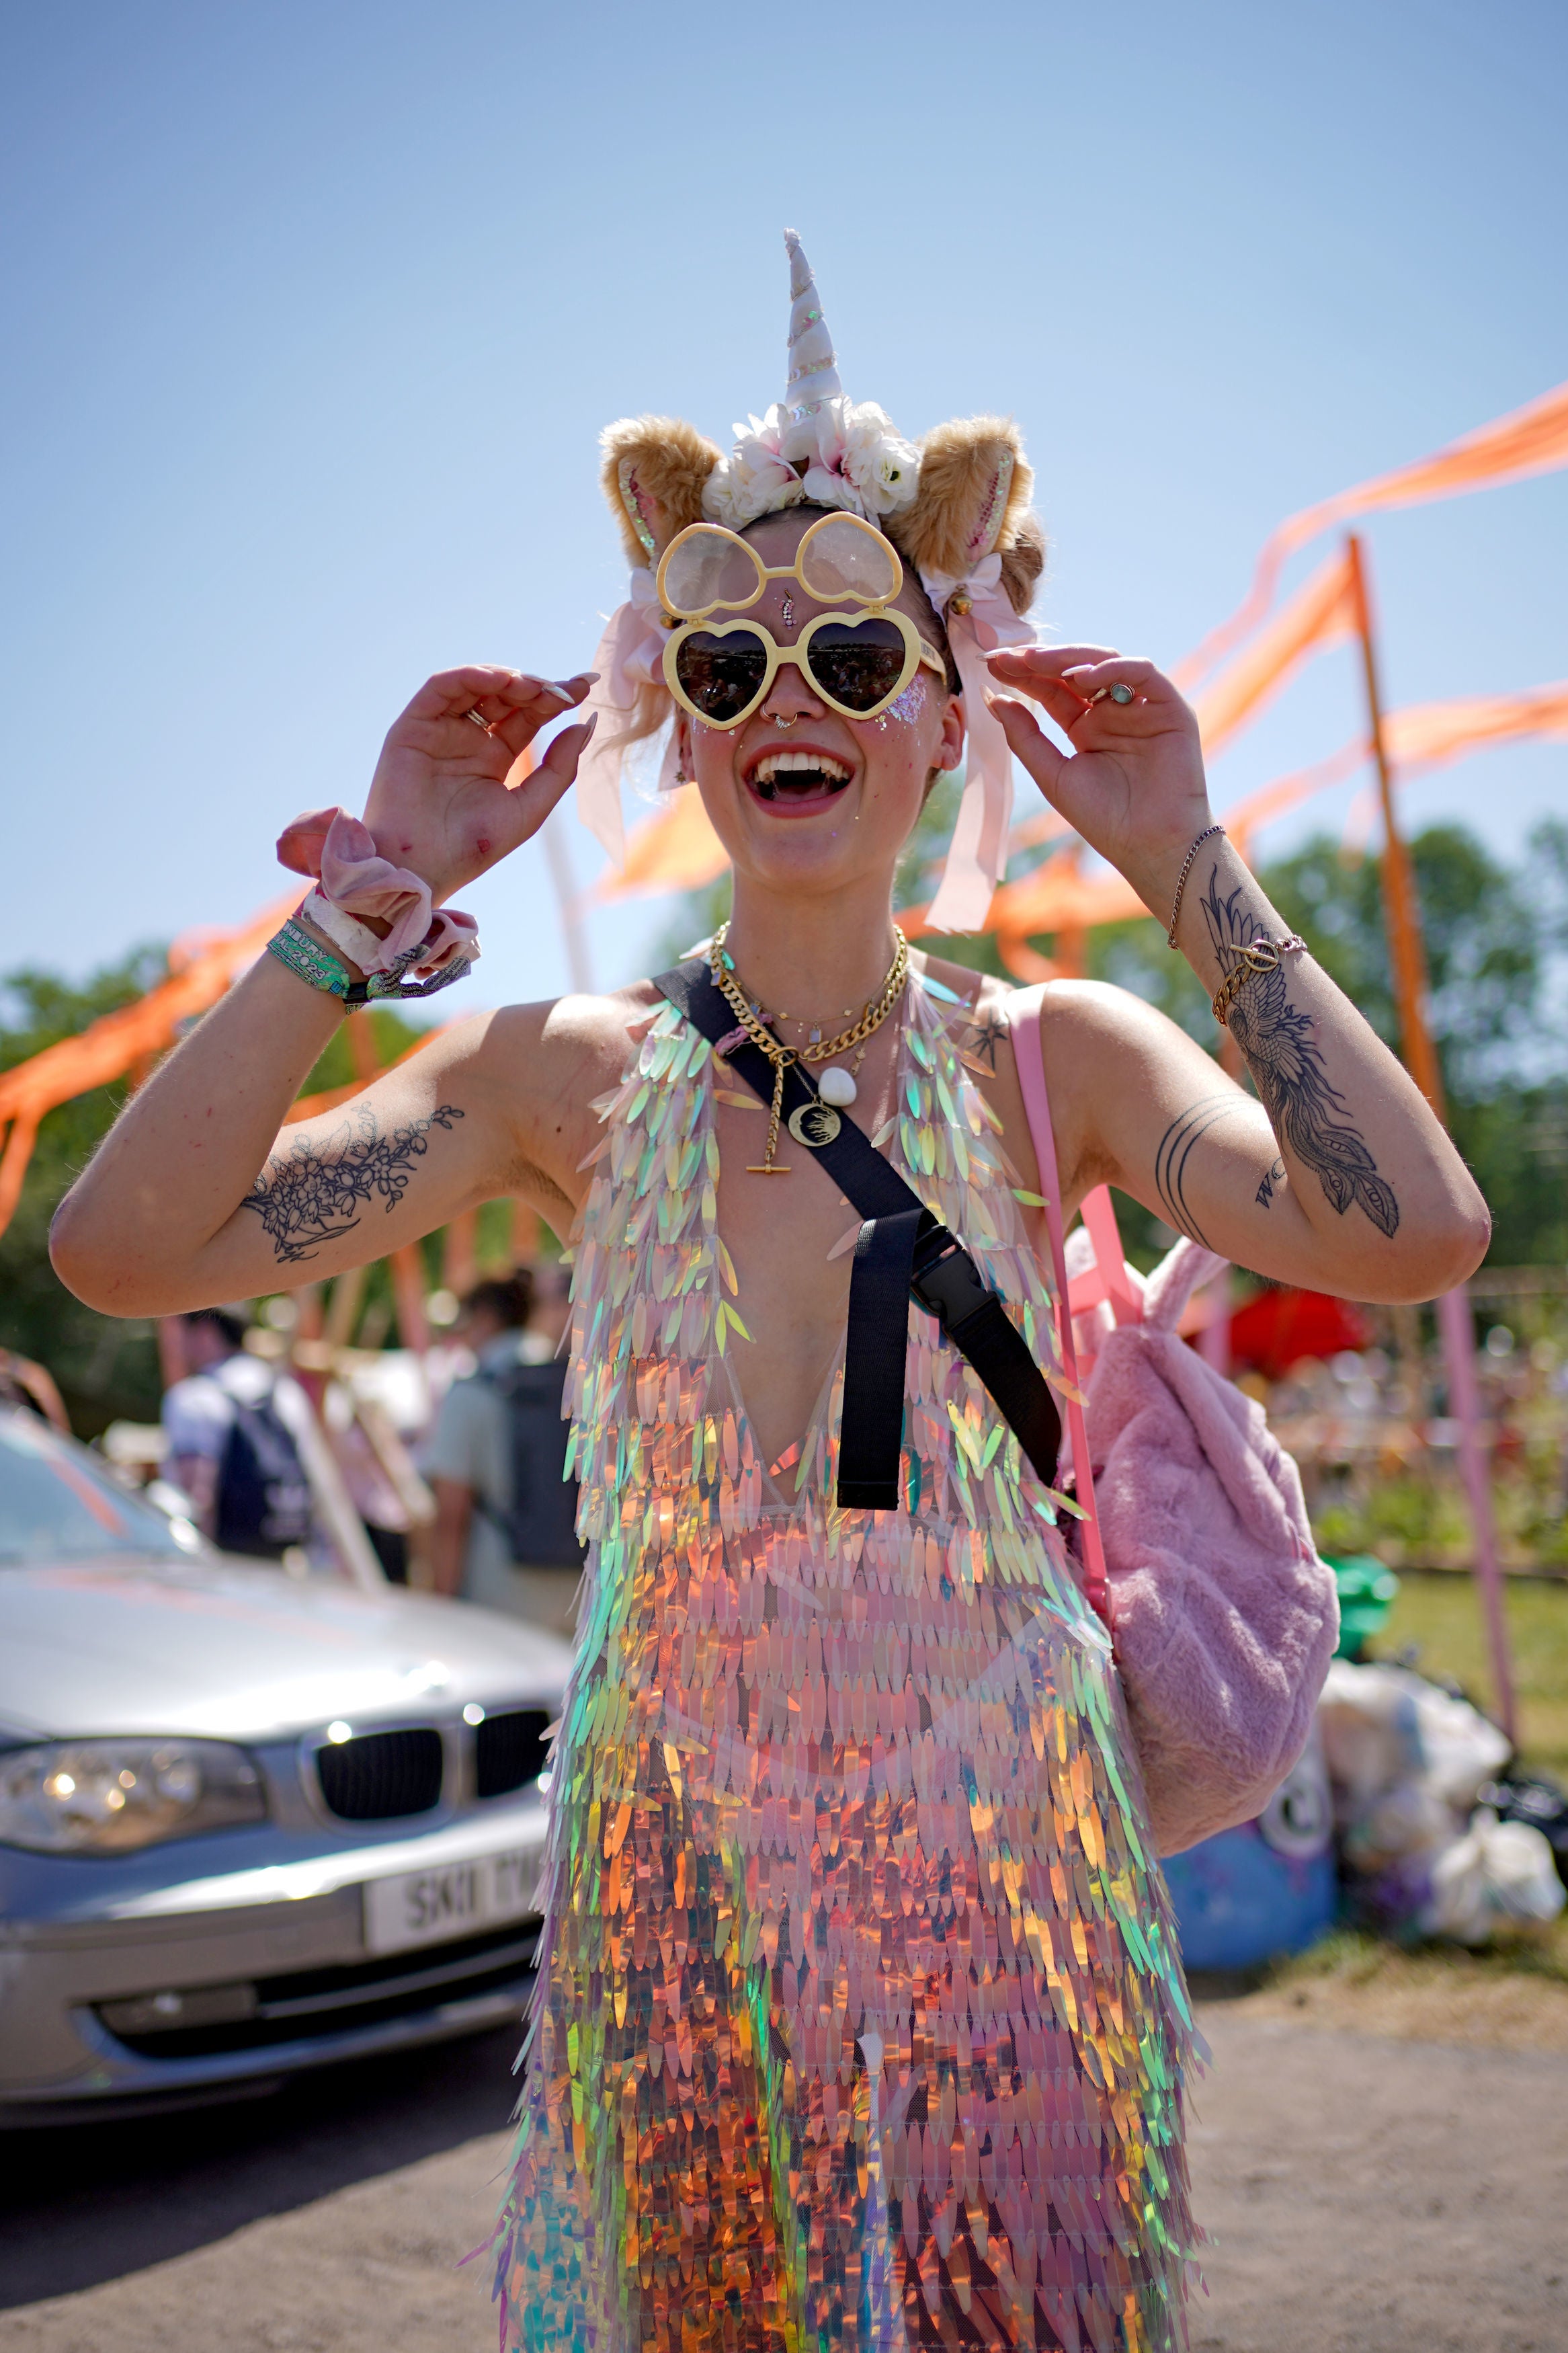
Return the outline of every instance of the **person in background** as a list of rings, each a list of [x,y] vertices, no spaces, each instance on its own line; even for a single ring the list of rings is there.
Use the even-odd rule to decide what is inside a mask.
[[[197,1524],[223,1550],[276,1561],[308,1546],[311,1532],[311,1495],[300,1446],[310,1409],[299,1387],[244,1349],[245,1319],[231,1308],[210,1308],[179,1317],[181,1348],[187,1373],[165,1392],[161,1414],[169,1449],[166,1473],[191,1498]]]
[[[565,1365],[555,1354],[571,1312],[567,1271],[550,1263],[538,1271],[480,1282],[468,1293],[456,1332],[478,1357],[475,1372],[456,1381],[443,1400],[421,1466],[437,1499],[434,1562],[437,1590],[503,1610],[558,1634],[572,1634],[583,1555],[575,1535],[576,1483],[563,1479],[567,1430],[561,1413]]]

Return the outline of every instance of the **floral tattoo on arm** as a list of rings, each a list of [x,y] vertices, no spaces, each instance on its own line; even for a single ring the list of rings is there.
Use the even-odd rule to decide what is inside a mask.
[[[1341,1216],[1356,1201],[1381,1233],[1392,1239],[1400,1222],[1398,1202],[1360,1133],[1347,1116],[1346,1100],[1327,1078],[1312,1018],[1287,1001],[1287,969],[1282,963],[1252,981],[1230,1005],[1229,1029],[1247,1061],[1277,1138],[1303,1166],[1315,1172],[1331,1206]],[[1228,975],[1261,927],[1241,904],[1244,884],[1220,898],[1216,863],[1202,904],[1212,944],[1222,969]],[[1271,1168],[1257,1198],[1265,1208],[1279,1177]]]
[[[321,1143],[301,1135],[283,1155],[273,1156],[240,1205],[258,1213],[280,1263],[298,1263],[313,1258],[321,1247],[339,1240],[360,1225],[360,1208],[379,1195],[388,1214],[401,1202],[416,1160],[426,1155],[431,1127],[448,1131],[465,1113],[447,1103],[427,1117],[383,1134],[374,1113],[365,1107]]]

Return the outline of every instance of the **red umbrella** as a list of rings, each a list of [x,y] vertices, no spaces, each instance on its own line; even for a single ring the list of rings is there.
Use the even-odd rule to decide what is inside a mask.
[[[1255,1368],[1269,1379],[1279,1378],[1295,1362],[1307,1357],[1327,1359],[1342,1351],[1362,1349],[1371,1340],[1371,1325],[1363,1310],[1351,1303],[1317,1292],[1289,1288],[1269,1288],[1260,1292],[1231,1315],[1230,1353],[1233,1368]]]

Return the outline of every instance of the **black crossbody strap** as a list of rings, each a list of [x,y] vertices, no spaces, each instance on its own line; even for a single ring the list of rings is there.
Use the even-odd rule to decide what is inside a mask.
[[[1055,1482],[1061,1427],[1055,1402],[1021,1335],[962,1243],[929,1209],[855,1123],[843,1113],[834,1140],[809,1148],[864,1220],[852,1266],[837,1498],[842,1508],[898,1509],[910,1294],[937,1318],[945,1335],[971,1365],[1017,1437],[1026,1458],[1047,1486]],[[736,1019],[702,960],[693,959],[655,977],[654,985],[714,1047],[725,1044],[727,1062],[765,1103],[773,1099],[774,1073],[767,1056],[748,1039],[735,1042]],[[784,1074],[784,1117],[818,1098],[794,1063]]]

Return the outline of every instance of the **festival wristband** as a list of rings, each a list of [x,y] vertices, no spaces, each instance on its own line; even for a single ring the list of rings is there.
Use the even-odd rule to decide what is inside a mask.
[[[268,953],[310,986],[338,999],[345,1010],[353,1010],[373,1002],[424,998],[438,992],[468,974],[473,957],[458,956],[424,982],[407,982],[403,976],[423,952],[417,947],[404,954],[391,970],[374,973],[363,981],[353,981],[347,969],[335,955],[322,946],[291,917],[268,944]]]

